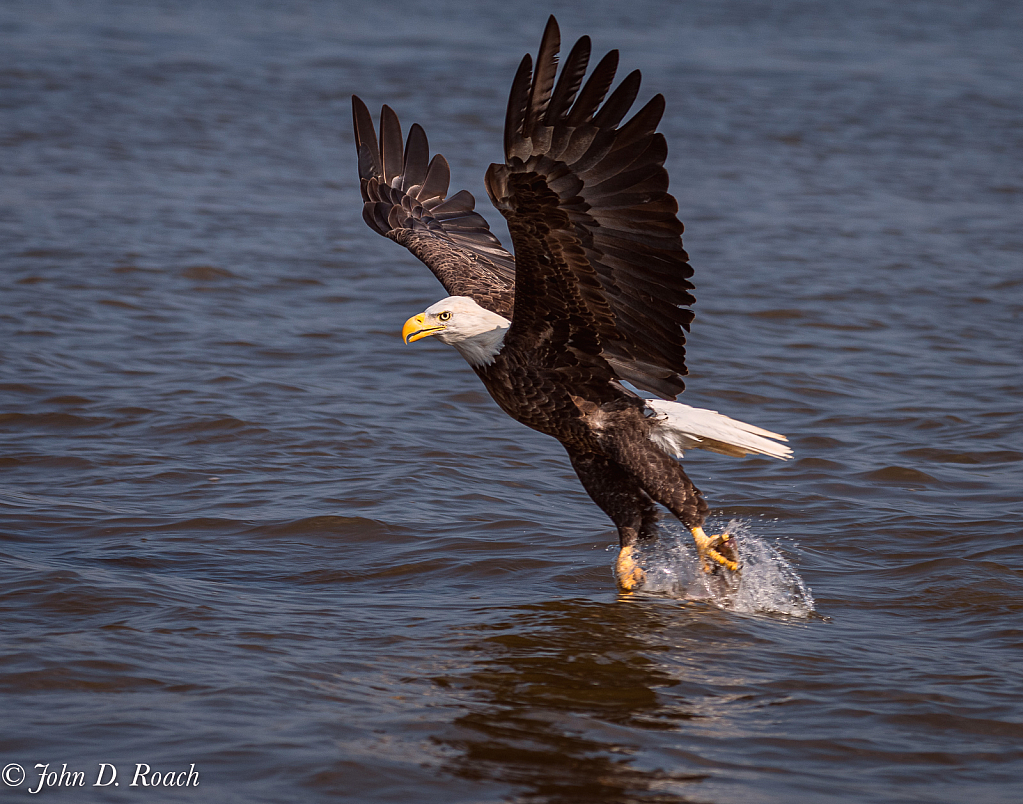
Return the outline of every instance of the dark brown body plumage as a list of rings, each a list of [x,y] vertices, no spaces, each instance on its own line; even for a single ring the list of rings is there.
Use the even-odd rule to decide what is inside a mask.
[[[516,362],[517,352],[507,356],[499,353],[493,365],[475,369],[491,395],[506,413],[527,426],[558,439],[566,449],[572,465],[589,495],[616,525],[623,546],[654,535],[657,503],[665,506],[688,527],[702,526],[707,513],[707,505],[678,462],[663,452],[649,439],[650,423],[643,411],[645,401],[622,388],[609,384],[599,393],[582,396],[569,392],[557,377],[551,377],[531,366]]]
[[[379,142],[369,112],[359,98],[352,99],[366,221],[372,228],[409,249],[433,271],[451,296],[466,296],[512,322],[494,362],[475,369],[499,407],[518,421],[561,441],[587,492],[616,524],[623,546],[653,534],[657,504],[665,506],[688,527],[701,526],[708,508],[678,462],[653,444],[642,398],[623,387],[622,380],[670,400],[684,389],[685,333],[692,319],[691,268],[681,242],[682,226],[663,165],[667,151],[664,137],[656,131],[665,102],[657,95],[626,123],[621,123],[638,94],[640,75],[633,71],[605,100],[616,73],[618,55],[614,50],[600,61],[584,84],[591,44],[585,36],[574,45],[557,79],[558,27],[551,17],[540,46],[535,71],[527,54],[511,87],[505,130],[505,163],[491,165],[485,180],[489,195],[508,222],[516,256],[506,251],[474,208],[476,200],[464,190],[448,198],[449,169],[441,155],[430,158],[425,132],[413,124],[403,149],[398,117],[386,106],[382,109]]]

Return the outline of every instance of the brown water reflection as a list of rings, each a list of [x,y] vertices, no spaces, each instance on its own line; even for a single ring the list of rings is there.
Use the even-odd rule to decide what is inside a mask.
[[[707,774],[637,766],[633,755],[640,749],[637,732],[675,730],[692,718],[703,717],[676,695],[667,702],[658,692],[681,683],[654,656],[673,649],[657,636],[668,626],[657,610],[633,605],[626,599],[617,603],[559,600],[514,608],[505,620],[480,627],[481,637],[466,648],[479,654],[465,674],[435,677],[437,685],[470,691],[478,702],[435,741],[458,753],[445,770],[468,780],[509,783],[521,788],[520,800],[552,802],[690,802],[707,799],[693,798],[687,789],[707,778]]]

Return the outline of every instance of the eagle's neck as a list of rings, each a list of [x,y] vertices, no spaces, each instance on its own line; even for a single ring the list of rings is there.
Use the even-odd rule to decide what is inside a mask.
[[[494,363],[496,357],[503,347],[504,337],[511,322],[495,314],[491,314],[495,320],[487,321],[494,324],[493,328],[450,342],[468,363],[474,368],[490,365]]]

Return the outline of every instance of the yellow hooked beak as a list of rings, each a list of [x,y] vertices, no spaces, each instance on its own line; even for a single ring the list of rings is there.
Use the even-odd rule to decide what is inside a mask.
[[[446,328],[442,325],[438,325],[428,326],[426,323],[425,314],[421,313],[408,319],[403,326],[402,335],[404,342],[408,344],[429,336]]]

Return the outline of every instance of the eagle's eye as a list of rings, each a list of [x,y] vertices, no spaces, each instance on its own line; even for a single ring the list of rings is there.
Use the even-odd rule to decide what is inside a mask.
[[[445,311],[438,314],[438,321],[445,322],[451,319],[452,315],[451,311]]]

